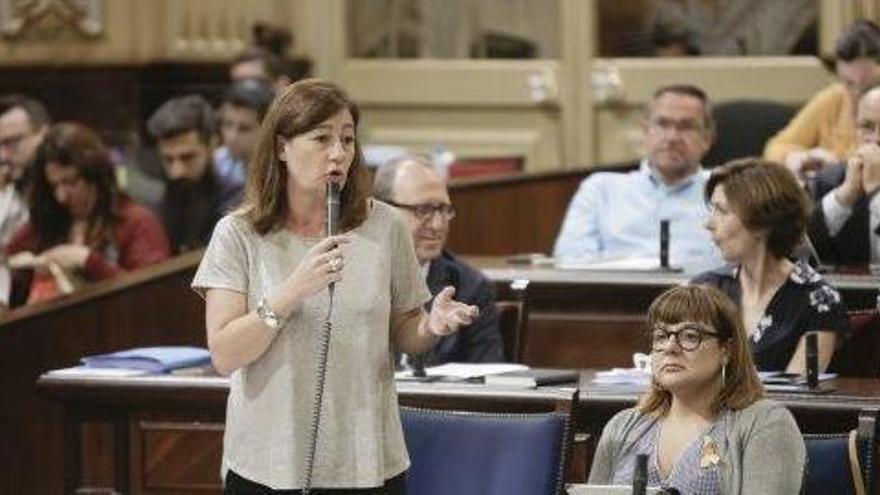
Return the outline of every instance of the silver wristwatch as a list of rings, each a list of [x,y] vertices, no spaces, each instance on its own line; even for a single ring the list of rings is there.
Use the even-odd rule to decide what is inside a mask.
[[[256,312],[259,319],[274,331],[280,329],[283,323],[283,320],[280,315],[269,307],[265,298],[261,298],[258,302]]]

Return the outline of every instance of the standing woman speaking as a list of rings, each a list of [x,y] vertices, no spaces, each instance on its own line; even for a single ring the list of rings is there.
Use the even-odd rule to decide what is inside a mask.
[[[230,377],[222,469],[227,493],[300,493],[304,483],[314,409],[320,339],[331,298],[327,287],[335,283],[331,321],[332,327],[312,484],[318,493],[405,494],[405,471],[409,465],[399,417],[390,350],[419,354],[476,317],[477,308],[452,301],[452,287],[440,292],[429,315],[421,307],[431,297],[420,275],[410,235],[392,207],[368,197],[370,186],[357,137],[359,109],[340,88],[324,80],[308,79],[286,87],[274,101],[262,125],[257,150],[250,166],[243,207],[219,221],[192,285],[206,300],[207,341],[216,369]],[[341,186],[340,235],[324,237],[328,181]]]

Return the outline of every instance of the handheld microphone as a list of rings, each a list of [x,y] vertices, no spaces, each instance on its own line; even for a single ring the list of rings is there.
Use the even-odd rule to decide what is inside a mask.
[[[326,198],[326,236],[332,236],[338,234],[338,226],[340,206],[340,191],[339,184],[332,181],[327,181]]]
[[[326,185],[326,218],[325,222],[327,236],[335,236],[338,232],[338,227],[340,207],[340,191],[339,184],[329,180]],[[335,282],[329,285],[329,289],[331,297],[335,288]]]
[[[669,269],[669,235],[670,219],[662,219],[660,222],[660,267],[664,269]]]
[[[805,353],[806,361],[806,380],[808,388],[813,389],[818,388],[818,375],[819,371],[818,358],[818,351],[817,336],[816,332],[809,332],[805,334],[806,339],[805,344],[806,349]]]
[[[648,478],[648,454],[637,454],[635,461],[635,465],[633,473],[632,486],[632,495],[645,495],[647,490]]]

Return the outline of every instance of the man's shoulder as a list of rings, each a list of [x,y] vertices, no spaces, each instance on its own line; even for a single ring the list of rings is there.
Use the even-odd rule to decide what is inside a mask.
[[[612,168],[608,167],[601,167],[583,179],[581,185],[592,185],[598,187],[611,187],[619,185],[626,185],[641,179],[644,174],[640,167],[640,162],[633,162]]]
[[[482,272],[448,250],[444,248],[438,258],[436,258],[433,262],[438,264],[442,267],[449,269],[453,269],[471,278],[479,278],[484,279],[488,278]]]

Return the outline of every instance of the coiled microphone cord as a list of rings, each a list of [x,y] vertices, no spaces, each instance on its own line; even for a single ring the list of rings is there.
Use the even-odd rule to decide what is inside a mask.
[[[321,413],[325,383],[332,325],[331,319],[334,297],[334,285],[330,285],[328,310],[323,329],[319,342],[319,350],[316,388],[314,397],[312,419],[310,427],[309,446],[306,457],[302,480],[302,495],[308,495],[311,491],[312,478],[317,450],[317,441],[319,432]]]

